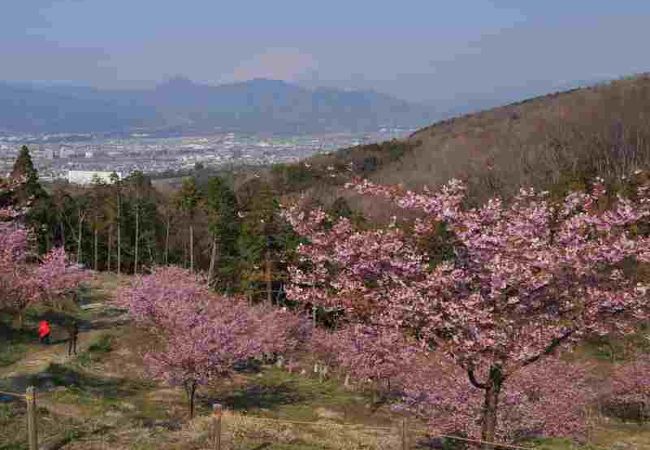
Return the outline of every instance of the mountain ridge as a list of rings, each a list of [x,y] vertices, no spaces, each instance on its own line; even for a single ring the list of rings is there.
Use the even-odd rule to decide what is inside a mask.
[[[388,95],[369,90],[347,91],[331,88],[309,89],[280,80],[258,79],[218,85],[201,84],[182,77],[175,77],[151,89],[129,90],[103,90],[86,86],[53,85],[49,86],[0,82],[0,132],[114,132],[179,129],[181,133],[224,131],[299,133],[338,131],[367,131],[382,127],[415,128],[431,122],[438,115],[432,107],[408,102]]]

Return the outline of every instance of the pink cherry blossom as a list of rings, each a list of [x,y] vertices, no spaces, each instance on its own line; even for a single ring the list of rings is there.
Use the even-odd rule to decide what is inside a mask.
[[[569,193],[561,203],[551,202],[546,194],[525,188],[509,203],[495,197],[476,209],[464,206],[465,185],[454,179],[439,191],[418,193],[361,181],[349,186],[361,194],[380,196],[418,215],[417,220],[380,229],[355,230],[346,218],[334,223],[322,210],[306,212],[294,207],[285,211],[286,218],[307,241],[298,250],[302,260],[290,270],[292,282],[287,292],[291,299],[307,303],[345,308],[347,319],[375,327],[397,328],[448,355],[465,372],[471,384],[484,392],[481,436],[488,440],[495,438],[501,390],[517,372],[589,334],[627,333],[650,315],[647,288],[621,269],[626,265],[650,262],[650,239],[637,231],[647,224],[650,212],[646,189],[638,189],[636,198],[618,197],[605,209],[603,182],[597,180],[590,192]],[[418,244],[429,237],[441,222],[451,235],[452,256],[440,262],[435,260]]]
[[[117,304],[126,308],[136,323],[150,333],[152,344],[143,357],[150,374],[171,384],[183,386],[187,392],[190,405],[190,414],[194,413],[194,400],[197,387],[231,374],[235,365],[253,358],[261,358],[269,354],[280,354],[298,348],[311,330],[306,319],[285,310],[249,306],[243,299],[216,295],[207,290],[205,280],[191,271],[175,267],[155,268],[151,274],[139,277],[128,287],[120,291],[117,297]]]

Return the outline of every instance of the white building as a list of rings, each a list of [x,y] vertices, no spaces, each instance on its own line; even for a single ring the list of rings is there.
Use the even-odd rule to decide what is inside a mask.
[[[92,184],[96,180],[100,180],[105,183],[111,183],[110,177],[113,172],[101,171],[91,171],[69,170],[67,179],[69,183],[73,184],[86,185]],[[119,179],[123,178],[122,177],[121,173],[117,173]]]

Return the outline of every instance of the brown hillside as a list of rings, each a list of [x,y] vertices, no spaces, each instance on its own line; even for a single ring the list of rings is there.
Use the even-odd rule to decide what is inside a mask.
[[[402,183],[413,188],[438,185],[453,177],[459,177],[469,180],[474,196],[481,197],[494,193],[509,194],[522,185],[547,186],[579,181],[598,175],[611,179],[647,165],[650,160],[650,75],[646,74],[592,87],[557,93],[437,123],[414,133],[406,142],[416,145],[399,159],[379,168],[371,177],[376,181],[386,183]]]

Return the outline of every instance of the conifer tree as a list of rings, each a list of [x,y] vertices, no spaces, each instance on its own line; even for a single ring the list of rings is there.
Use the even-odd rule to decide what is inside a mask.
[[[201,200],[201,194],[197,186],[195,178],[190,177],[183,180],[183,183],[181,188],[177,195],[177,200],[179,208],[187,215],[188,222],[189,240],[190,270],[194,271],[194,226],[193,221],[196,210]]]
[[[23,178],[26,184],[33,183],[38,181],[38,175],[32,160],[27,146],[23,145],[20,150],[17,158],[15,161],[10,177],[15,180]]]
[[[38,177],[38,173],[31,158],[28,147],[23,145],[19,152],[10,175],[11,179],[20,183],[18,188],[13,191],[13,203],[21,207],[30,206],[26,219],[26,223],[34,230],[35,236],[38,246],[39,253],[46,253],[50,248],[52,244],[51,236],[55,222],[55,218],[52,214],[53,209],[51,200],[48,195],[39,182]]]
[[[220,177],[214,177],[209,180],[207,189],[206,204],[208,210],[209,230],[212,237],[212,247],[208,277],[208,282],[211,287],[217,287],[217,275],[221,282],[221,287],[230,288],[235,270],[234,266],[236,255],[236,244],[239,233],[238,205],[235,193]]]

